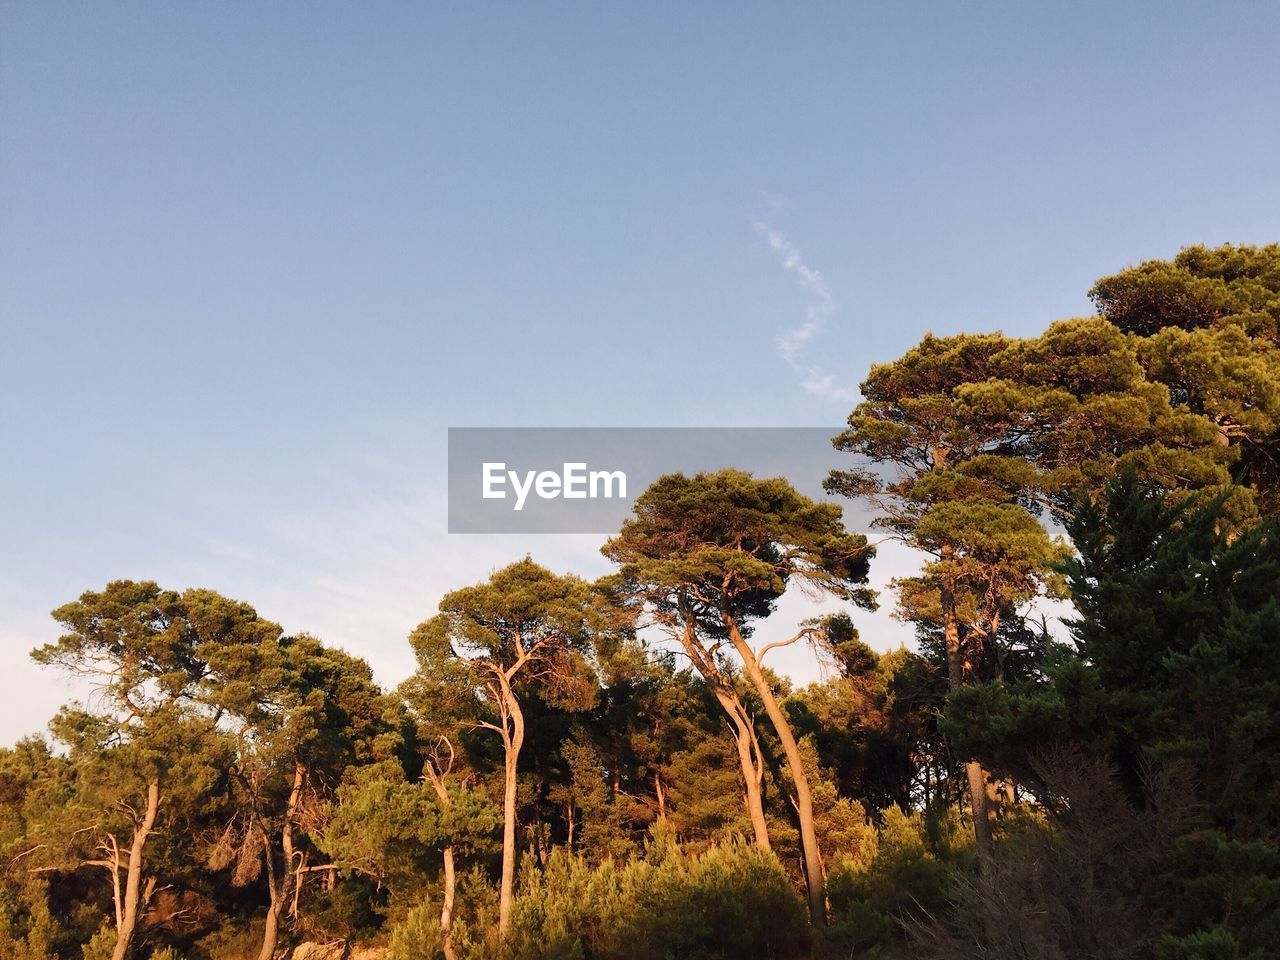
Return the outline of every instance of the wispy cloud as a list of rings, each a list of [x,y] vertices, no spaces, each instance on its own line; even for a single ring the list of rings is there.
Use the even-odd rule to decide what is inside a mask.
[[[808,298],[803,322],[784,331],[776,340],[778,355],[799,375],[801,387],[809,394],[827,399],[850,402],[855,396],[853,390],[840,384],[834,375],[803,360],[805,348],[824,331],[827,320],[835,312],[836,304],[830,288],[820,272],[806,264],[799,250],[787,238],[764,222],[756,221],[754,227],[778,256],[785,272],[792,276]]]

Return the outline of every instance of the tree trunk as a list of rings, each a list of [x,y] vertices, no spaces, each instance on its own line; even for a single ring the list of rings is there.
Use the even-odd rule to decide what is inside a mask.
[[[975,833],[975,844],[981,863],[988,863],[992,856],[992,842],[987,800],[986,776],[979,762],[969,759],[965,765]],[[964,667],[961,655],[958,618],[954,593],[949,585],[941,585],[940,590],[940,601],[942,610],[948,672],[948,684],[950,693],[957,693],[964,684]],[[943,547],[944,560],[951,556],[950,548]]]
[[[443,862],[444,870],[441,920],[442,949],[446,960],[457,960],[457,954],[452,942],[451,935],[456,893],[456,879],[454,849],[451,844],[443,849]]]
[[[812,796],[798,746],[789,723],[775,697],[752,650],[741,633],[734,619],[726,610],[721,610],[722,616],[729,630],[730,638],[762,700],[766,711],[782,744],[795,787],[796,808],[799,816],[811,921],[814,927],[825,927],[826,913],[823,868],[813,815]]]
[[[745,802],[752,825],[756,845],[770,851],[771,847],[763,806],[762,783],[764,767],[752,719],[735,691],[726,685],[715,684],[712,680],[714,694],[730,720],[732,734],[738,755],[745,788]]]
[[[682,600],[680,614],[683,621],[679,639],[691,661],[711,690],[729,719],[744,782],[745,800],[757,845],[767,850],[771,849],[763,807],[762,786],[764,765],[754,727],[754,722],[733,686],[720,670],[713,657],[699,642],[696,633],[696,619]]]
[[[499,913],[499,934],[504,940],[509,930],[513,897],[516,850],[517,780],[517,764],[524,737],[524,719],[520,706],[505,677],[502,678],[503,708],[507,715],[504,719],[504,821]]]
[[[258,960],[270,960],[274,955],[278,938],[279,920],[283,900],[278,879],[274,875],[274,868],[269,869],[268,885],[270,900],[264,926],[263,942],[258,955]]]
[[[440,923],[442,940],[441,944],[446,960],[457,960],[457,954],[452,942],[451,936],[456,894],[455,850],[451,844],[443,848],[443,880],[442,905]],[[451,758],[448,766],[443,771],[437,769],[429,759],[427,763],[427,773],[443,811],[448,811],[451,805],[445,779],[452,766]],[[452,759],[452,744],[449,744],[450,755]]]
[[[143,820],[134,832],[129,855],[127,878],[123,898],[123,909],[117,929],[117,937],[111,960],[125,960],[131,953],[139,917],[139,905],[141,898],[143,858],[145,844],[154,825],[158,810],[159,798],[159,788],[158,779],[152,779],[147,786],[147,804]]]
[[[263,828],[264,855],[266,862],[270,902],[264,927],[263,940],[257,960],[270,960],[274,955],[278,941],[280,917],[289,898],[288,886],[292,877],[296,883],[297,875],[293,869],[294,850],[293,839],[293,822],[305,777],[306,767],[300,762],[295,762],[294,776],[282,826],[281,844],[283,864],[280,874],[276,872],[269,838]]]

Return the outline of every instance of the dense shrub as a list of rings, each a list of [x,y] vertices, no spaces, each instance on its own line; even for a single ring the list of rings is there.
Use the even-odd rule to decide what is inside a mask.
[[[803,907],[775,856],[752,846],[734,844],[715,848],[698,857],[689,857],[670,847],[654,848],[647,857],[619,866],[609,860],[593,871],[582,859],[557,853],[543,872],[527,871],[528,881],[515,905],[510,949],[513,960],[558,960],[578,956],[595,960],[662,960],[669,957],[691,958],[788,957],[805,948],[806,932]]]
[[[542,869],[527,861],[512,915],[511,932],[504,951],[508,960],[711,960],[744,958],[787,958],[802,955],[808,944],[803,904],[775,856],[750,845],[734,844],[714,848],[699,856],[686,855],[671,845],[652,845],[646,856],[621,864],[608,860],[593,868],[584,858],[556,851]],[[439,937],[438,904],[428,902],[415,910],[392,932],[390,960],[416,960],[437,955]],[[461,957],[492,957],[483,947],[494,943],[491,929],[482,931],[456,924],[453,941]]]
[[[897,807],[888,807],[869,860],[842,858],[833,865],[828,879],[828,896],[831,908],[831,923],[821,936],[824,955],[847,956],[898,937],[902,922],[924,916],[945,904],[954,873],[937,854],[937,843],[949,854],[953,841],[952,830],[919,814],[907,815]]]
[[[117,939],[115,930],[110,924],[104,923],[88,942],[82,945],[82,952],[83,960],[110,960]]]

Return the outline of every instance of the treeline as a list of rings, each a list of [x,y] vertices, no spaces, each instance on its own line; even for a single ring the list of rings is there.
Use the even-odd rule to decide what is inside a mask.
[[[49,733],[0,752],[0,955],[18,960],[270,960],[303,940],[372,943],[393,959],[742,957],[1265,958],[1280,937],[1280,246],[1191,248],[1101,280],[1092,291],[1099,315],[1052,324],[1040,337],[929,336],[898,361],[873,367],[836,447],[855,455],[826,488],[874,505],[879,532],[918,549],[924,567],[879,599],[866,587],[875,544],[843,527],[839,507],[739,471],[664,477],[637,500],[632,518],[602,547],[615,572],[593,583],[524,558],[448,595],[409,638],[419,666],[396,690],[381,690],[364,661],[262,619],[251,606],[205,590],[171,591],[149,582],[115,581],[54,611],[63,636],[32,654],[38,662],[88,680],[94,693],[57,713]],[[755,635],[787,589],[839,599],[851,612],[888,601],[917,630],[918,650],[874,651],[845,612]],[[823,662],[825,680],[797,689],[766,662],[778,646],[804,647]],[[1077,613],[1062,638],[1028,615],[1042,597],[1071,599]]]

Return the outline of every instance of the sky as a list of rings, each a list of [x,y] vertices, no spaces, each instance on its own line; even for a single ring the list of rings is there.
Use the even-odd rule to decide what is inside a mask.
[[[115,578],[154,579],[169,587],[206,586],[255,605],[262,615],[365,656],[388,685],[413,669],[405,638],[447,592],[523,555],[589,577],[607,571],[596,536],[450,536],[445,529],[445,439],[448,426],[820,426],[841,424],[871,363],[897,358],[925,333],[989,330],[1031,336],[1053,320],[1093,312],[1086,293],[1096,278],[1191,243],[1280,241],[1280,8],[1273,3],[974,3],[74,4],[0,2],[0,744],[41,730],[69,688],[28,661],[28,650],[59,636],[49,610]],[[883,610],[856,615],[865,640],[885,650],[910,636]],[[872,576],[881,586],[913,559],[889,548]],[[778,664],[801,681],[815,674],[803,650]]]

